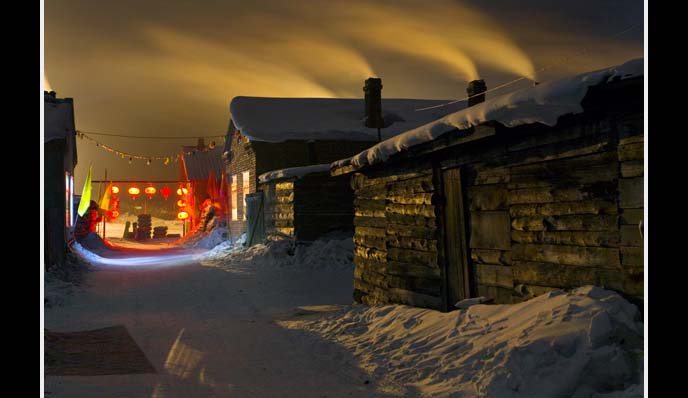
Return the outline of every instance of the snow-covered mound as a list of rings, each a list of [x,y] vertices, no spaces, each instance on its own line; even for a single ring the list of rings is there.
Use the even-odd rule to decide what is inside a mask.
[[[44,302],[45,308],[49,308],[62,305],[69,301],[69,298],[75,294],[83,283],[86,275],[91,269],[88,264],[81,260],[70,252],[67,256],[64,264],[54,266],[44,274]]]
[[[217,227],[205,232],[200,231],[190,236],[186,237],[181,242],[181,246],[189,248],[204,248],[209,249],[213,248],[227,240],[226,238],[228,231],[226,227]]]
[[[111,247],[97,234],[92,232],[87,235],[81,240],[80,245],[85,249],[97,254],[101,254],[106,253],[112,251]]]
[[[281,239],[269,241],[265,244],[259,244],[246,248],[236,245],[232,245],[227,242],[204,254],[202,262],[205,265],[215,266],[229,270],[243,271],[261,269],[283,269],[291,271],[304,271],[317,269],[336,270],[342,270],[353,269],[353,240],[349,237],[342,239],[321,239],[308,244],[297,244],[289,239]]]
[[[587,285],[567,293],[560,290],[551,292],[522,303],[511,305],[473,305],[466,309],[447,313],[401,305],[369,306],[358,305],[317,317],[280,322],[287,328],[311,331],[352,351],[365,371],[381,385],[405,385],[416,391],[405,391],[402,396],[442,397],[541,398],[642,397],[642,366],[643,328],[637,308],[614,292]]]

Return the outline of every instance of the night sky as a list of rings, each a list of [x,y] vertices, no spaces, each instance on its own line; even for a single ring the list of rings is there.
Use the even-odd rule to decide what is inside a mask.
[[[288,97],[362,97],[363,80],[371,76],[383,78],[383,97],[453,99],[465,97],[466,81],[484,77],[489,88],[522,76],[541,81],[615,65],[643,55],[643,1],[581,0],[574,1],[498,0],[484,1],[416,0],[373,1],[238,0],[124,0],[105,2],[86,0],[45,0],[45,83],[61,97],[74,97],[77,130],[131,135],[174,136],[225,135],[229,121],[229,102],[236,95]],[[105,167],[109,177],[117,179],[178,179],[179,164],[156,161],[150,166],[140,159],[131,164],[85,140],[78,140],[77,192],[80,192],[89,163],[93,163],[94,179],[102,179]],[[125,152],[148,155],[178,154],[180,145],[195,145],[195,140],[138,140],[93,136],[104,143]],[[582,50],[586,52],[543,73],[536,70]],[[503,90],[488,94],[488,98],[532,84],[530,79]],[[636,24],[631,32],[608,38]]]

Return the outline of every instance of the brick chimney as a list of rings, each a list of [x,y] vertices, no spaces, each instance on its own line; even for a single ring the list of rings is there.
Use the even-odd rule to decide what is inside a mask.
[[[198,138],[197,147],[198,150],[202,150],[205,149],[204,138]]]
[[[484,94],[487,89],[484,79],[474,80],[468,83],[467,91],[468,97],[473,97],[468,99],[468,107],[481,103],[485,101],[485,94]]]

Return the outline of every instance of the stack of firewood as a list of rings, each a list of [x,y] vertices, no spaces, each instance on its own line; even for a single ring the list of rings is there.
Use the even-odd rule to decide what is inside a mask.
[[[147,240],[151,238],[151,214],[139,214],[138,217],[138,227],[136,233],[135,239],[140,241]]]
[[[167,226],[158,226],[153,228],[153,238],[163,238],[167,236],[167,232],[168,228]]]

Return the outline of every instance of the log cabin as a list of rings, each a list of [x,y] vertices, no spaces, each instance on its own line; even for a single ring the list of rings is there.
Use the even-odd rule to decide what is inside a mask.
[[[231,117],[223,153],[223,158],[231,195],[231,209],[228,213],[231,236],[236,237],[246,231],[245,196],[256,192],[259,175],[275,170],[329,163],[342,158],[353,155],[377,143],[379,134],[381,139],[386,139],[466,107],[466,101],[426,112],[415,112],[415,109],[443,104],[447,100],[381,99],[381,123],[379,129],[366,126],[366,99],[324,98],[272,98],[239,96],[232,99],[230,106]],[[376,88],[381,91],[381,84]]]
[[[333,162],[331,173],[335,176],[350,175],[354,194],[354,301],[367,304],[397,303],[448,311],[463,299],[482,296],[497,303],[516,303],[555,289],[594,285],[614,290],[635,302],[643,300],[644,248],[640,226],[644,212],[644,60],[639,58],[620,65],[530,87],[478,103],[384,141],[352,157]]]

